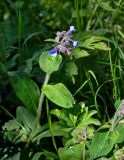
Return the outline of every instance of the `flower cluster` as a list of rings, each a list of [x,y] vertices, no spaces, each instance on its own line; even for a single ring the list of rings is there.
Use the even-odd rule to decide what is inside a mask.
[[[76,28],[75,30],[74,26],[70,26],[70,29],[66,32],[67,31],[57,32],[56,36],[57,35],[55,39],[58,44],[58,45],[53,48],[53,49],[49,51],[51,56],[52,56],[56,57],[57,53],[61,52],[62,53],[66,53],[68,56],[72,54],[69,48],[70,45],[72,44],[74,48],[76,48],[78,44],[78,41],[76,41],[72,40],[72,33],[76,32]]]

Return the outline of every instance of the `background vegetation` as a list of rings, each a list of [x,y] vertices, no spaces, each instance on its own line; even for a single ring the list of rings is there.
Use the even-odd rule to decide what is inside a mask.
[[[124,158],[124,123],[123,119],[124,111],[124,86],[123,82],[124,78],[124,14],[124,4],[123,0],[65,0],[12,0],[1,0],[0,3],[0,127],[0,158],[4,160],[38,160],[42,159],[51,160],[86,160],[103,159],[118,160]],[[58,70],[51,75],[47,86],[42,88],[47,71],[44,72],[41,62],[43,53],[46,53],[55,46],[54,39],[57,31],[67,31],[71,26],[75,26],[77,31],[72,38],[79,41],[77,48],[72,49],[73,56],[68,56],[62,53],[62,61]],[[42,112],[40,116],[40,124],[37,120],[37,127],[33,129],[34,123],[38,116],[37,107],[38,109],[39,98],[42,93],[46,96],[43,103]],[[55,94],[57,91],[61,91],[62,95]],[[58,102],[59,97],[62,102]],[[66,99],[63,98],[66,93]],[[52,68],[50,65],[46,67]]]

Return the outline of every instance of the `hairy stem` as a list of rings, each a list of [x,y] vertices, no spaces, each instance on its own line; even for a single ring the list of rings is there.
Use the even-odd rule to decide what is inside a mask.
[[[44,99],[45,96],[43,92],[41,92],[41,95],[39,101],[39,105],[38,106],[36,118],[31,132],[28,138],[26,145],[26,147],[28,147],[31,140],[33,134],[37,127],[38,127],[41,115],[42,111],[42,107]],[[48,84],[49,78],[50,80],[50,75],[48,74],[46,74],[43,86],[41,87],[43,87]]]

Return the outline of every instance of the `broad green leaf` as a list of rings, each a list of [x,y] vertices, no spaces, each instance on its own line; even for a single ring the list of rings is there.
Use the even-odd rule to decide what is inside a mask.
[[[17,120],[21,123],[26,127],[30,128],[31,129],[33,127],[35,119],[34,115],[30,114],[32,113],[25,108],[23,107],[18,107],[16,110],[16,112]]]
[[[73,106],[75,103],[74,99],[72,95],[68,89],[61,83],[59,83],[55,85],[48,85],[44,86],[42,90],[49,100],[51,100],[51,101],[59,106],[66,108],[68,108],[73,107]]]
[[[61,160],[82,160],[83,159],[83,155],[84,145],[82,144],[77,144],[73,146],[72,146],[68,148],[69,147],[59,148],[58,152],[60,159]]]
[[[58,70],[61,62],[62,62],[62,57],[59,53],[56,57],[51,56],[49,52],[43,52],[40,57],[39,62],[40,68],[45,72],[49,74],[50,74]]]
[[[120,143],[124,142],[124,124],[118,124],[116,128],[115,127],[115,131],[118,135],[118,139],[117,137],[116,143]]]
[[[65,71],[67,75],[71,77],[77,75],[78,75],[78,69],[74,61],[69,61],[71,62],[67,62],[65,65]]]
[[[90,149],[90,160],[94,160],[98,157],[104,156],[108,154],[112,149],[115,143],[118,136],[118,135],[113,132],[107,131],[109,132],[102,132],[100,131],[96,133],[93,138],[92,141]]]
[[[73,52],[74,56],[78,59],[79,58],[85,57],[90,55],[86,50],[82,50],[78,48],[74,49]]]
[[[35,82],[31,80],[28,76],[24,75],[19,75],[21,76],[16,75],[16,76],[11,78],[12,85],[18,98],[20,99],[27,108],[28,109],[34,114],[36,114],[37,108],[39,102],[40,92],[38,87]]]

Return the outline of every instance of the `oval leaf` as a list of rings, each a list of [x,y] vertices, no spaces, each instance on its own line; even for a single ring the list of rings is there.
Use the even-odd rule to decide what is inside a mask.
[[[63,84],[59,83],[55,85],[48,85],[44,86],[42,91],[44,92],[44,93],[48,98],[49,99],[53,102],[59,106],[66,108],[74,107],[73,106],[73,104],[75,104],[74,98],[73,97],[69,90],[63,85]]]
[[[50,52],[43,52],[40,57],[39,62],[40,68],[45,72],[49,74],[50,74],[58,70],[59,68],[59,66],[62,60],[62,56],[61,55],[57,55],[56,57],[51,56],[49,53]]]
[[[38,87],[35,82],[31,80],[28,76],[24,75],[19,75],[21,76],[16,75],[16,77],[14,77],[11,79],[12,85],[18,98],[20,99],[27,108],[28,109],[34,114],[35,112],[36,114],[38,104],[39,102],[40,92]]]
[[[20,108],[19,106],[16,110],[16,114],[17,120],[25,126],[25,127],[32,128],[34,124],[35,119],[34,115],[32,115],[30,111],[29,111],[25,108],[20,106]]]
[[[82,160],[83,158],[83,150],[85,146],[83,145],[85,144],[75,144],[77,145],[72,146],[68,148],[68,147],[59,148],[58,151],[58,155],[59,153],[60,160]]]
[[[109,132],[97,132],[94,136],[91,144],[90,151],[90,160],[94,160],[99,157],[107,155],[112,149],[115,143],[118,136],[118,135],[113,132],[107,131]]]

